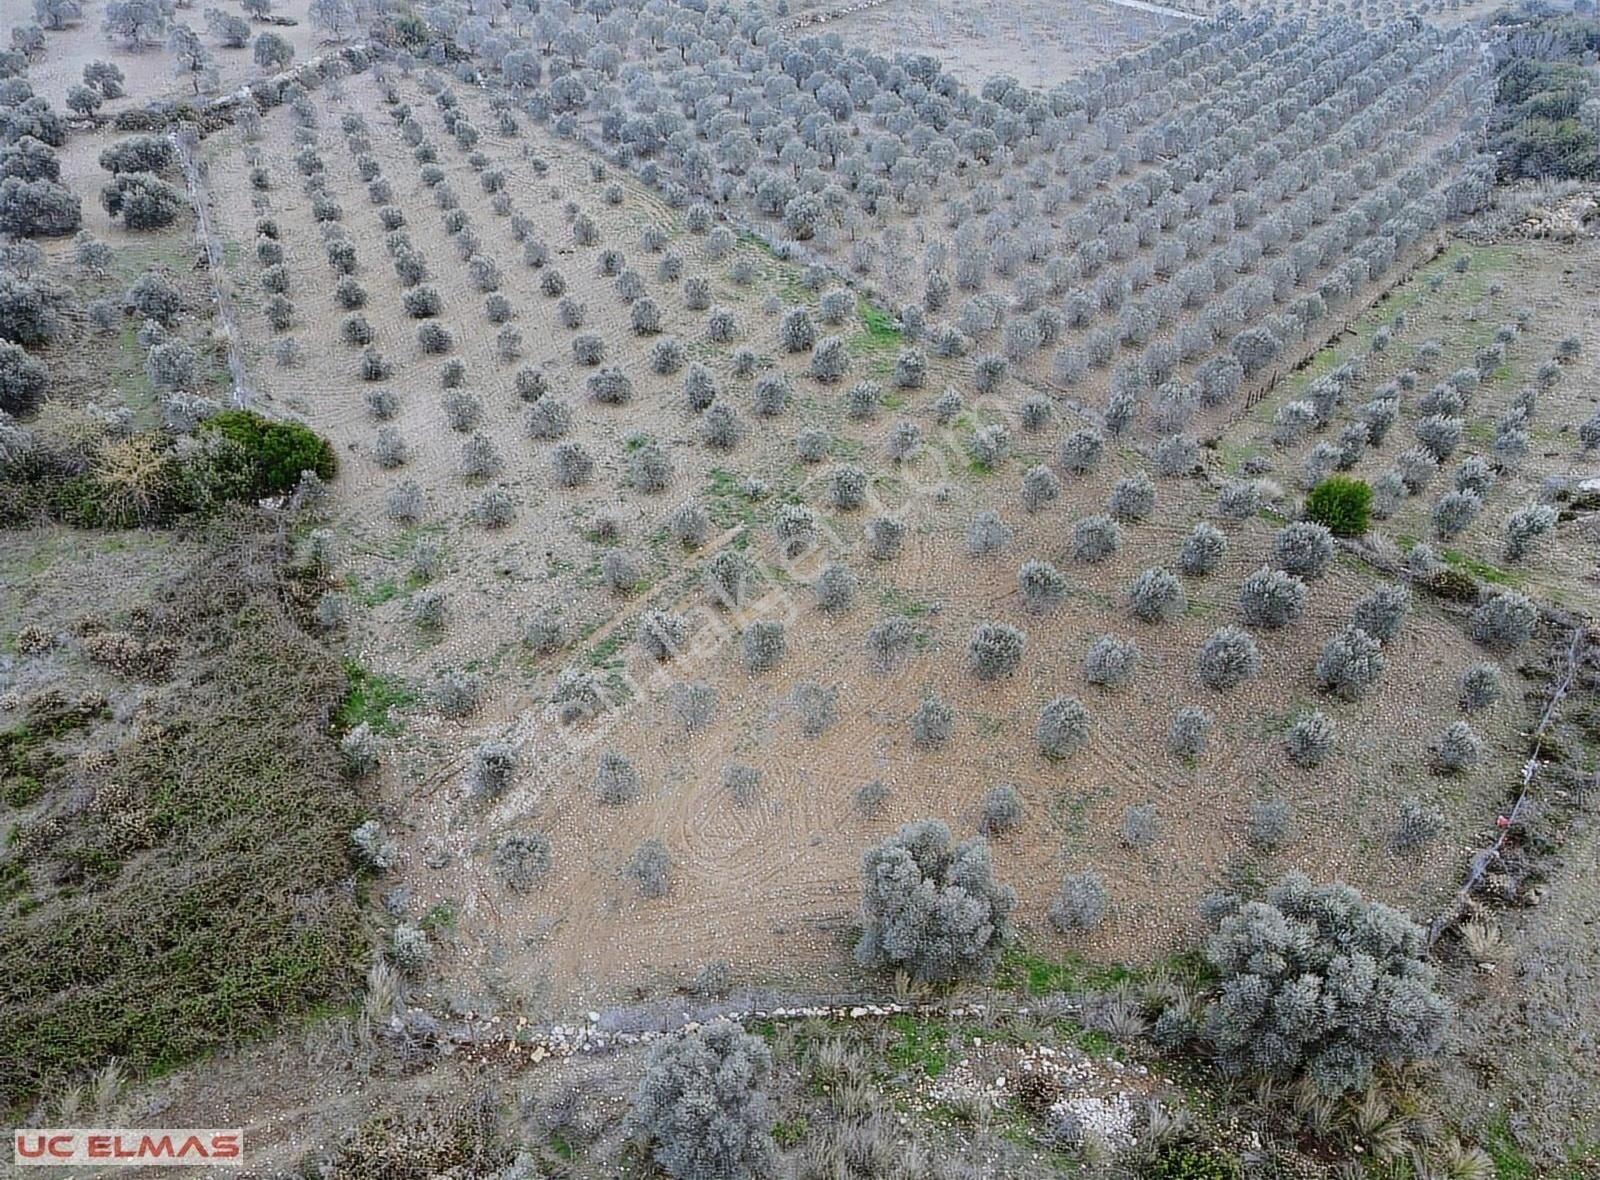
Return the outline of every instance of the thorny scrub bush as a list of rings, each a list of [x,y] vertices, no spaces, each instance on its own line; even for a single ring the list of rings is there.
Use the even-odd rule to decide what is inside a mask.
[[[287,549],[242,513],[219,525],[215,547],[178,578],[155,610],[159,624],[187,659],[205,657],[205,676],[181,679],[161,701],[162,720],[116,748],[110,779],[137,787],[131,805],[143,820],[132,837],[115,813],[83,812],[49,855],[58,871],[88,887],[56,892],[35,885],[33,913],[0,918],[0,1039],[9,1049],[0,1062],[0,1091],[12,1096],[33,1094],[117,1057],[132,1071],[157,1070],[268,1030],[285,1016],[345,995],[359,980],[368,947],[358,902],[345,886],[351,872],[349,835],[365,811],[352,780],[342,774],[338,737],[326,727],[348,685],[335,658],[305,635],[286,612],[284,588],[272,572],[288,558]],[[137,852],[138,872],[123,868]]]

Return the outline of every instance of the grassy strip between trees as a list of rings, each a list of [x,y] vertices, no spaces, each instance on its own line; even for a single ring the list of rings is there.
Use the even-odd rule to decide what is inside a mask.
[[[131,804],[117,813],[93,807],[70,818],[44,854],[30,857],[28,868],[45,887],[25,905],[0,909],[0,1107],[11,1107],[117,1057],[134,1072],[158,1071],[266,1030],[285,1016],[343,999],[359,981],[368,946],[348,858],[349,833],[360,818],[360,799],[340,771],[327,719],[349,688],[343,668],[298,629],[281,600],[274,545],[247,529],[225,542],[158,607],[155,617],[184,651],[161,715],[120,747],[106,781],[132,788]],[[12,846],[0,863],[18,859]]]

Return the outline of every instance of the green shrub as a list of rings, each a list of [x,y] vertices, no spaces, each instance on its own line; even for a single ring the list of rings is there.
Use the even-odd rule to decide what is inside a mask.
[[[1305,518],[1326,526],[1335,536],[1348,537],[1360,536],[1366,532],[1370,515],[1372,495],[1370,486],[1365,481],[1344,476],[1332,476],[1318,483],[1308,495],[1305,505]]]
[[[301,424],[285,421],[273,421],[247,410],[230,410],[213,416],[200,426],[201,432],[216,432],[239,445],[251,466],[255,490],[259,496],[287,493],[297,485],[301,471],[311,470],[324,480],[333,478],[337,469],[335,452],[328,441]]]
[[[1238,1161],[1227,1155],[1213,1152],[1192,1144],[1177,1144],[1163,1148],[1140,1173],[1143,1180],[1238,1180],[1242,1173]]]

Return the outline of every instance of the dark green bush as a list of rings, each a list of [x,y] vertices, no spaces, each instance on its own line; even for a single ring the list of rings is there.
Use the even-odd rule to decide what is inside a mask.
[[[1305,506],[1305,519],[1324,525],[1336,536],[1347,537],[1360,536],[1366,532],[1370,516],[1372,496],[1371,488],[1365,481],[1344,476],[1332,476],[1317,484],[1308,495]]]
[[[1238,1180],[1242,1173],[1238,1162],[1230,1156],[1214,1152],[1192,1144],[1177,1144],[1163,1148],[1151,1163],[1141,1170],[1140,1175],[1144,1180]]]
[[[216,432],[240,446],[252,469],[255,490],[258,496],[287,493],[295,487],[302,471],[311,470],[324,480],[333,479],[337,469],[336,455],[330,443],[307,427],[294,422],[269,420],[248,410],[230,410],[213,416],[200,426],[201,432]]]

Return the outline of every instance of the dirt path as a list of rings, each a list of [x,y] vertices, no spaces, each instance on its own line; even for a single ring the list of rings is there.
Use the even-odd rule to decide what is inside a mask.
[[[1203,15],[1150,3],[1140,0],[1106,0],[1116,6],[1135,10],[1170,18],[1192,21],[1202,21],[1206,19]]]
[[[218,279],[226,274],[224,248],[211,219],[209,195],[205,189],[203,168],[184,135],[174,132],[168,135],[181,160],[190,202],[196,214],[196,234],[206,252],[208,277],[216,307],[216,319],[225,333],[228,343],[228,366],[233,387],[231,400],[236,407],[248,407],[253,399],[248,369],[243,356],[240,327],[226,284]]]

